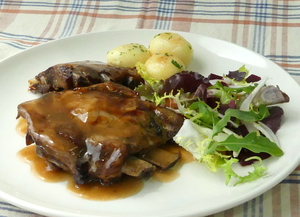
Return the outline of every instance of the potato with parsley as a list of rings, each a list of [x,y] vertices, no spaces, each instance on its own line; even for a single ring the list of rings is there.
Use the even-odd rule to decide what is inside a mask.
[[[108,65],[109,64],[110,64],[122,67],[134,67],[137,62],[145,63],[147,59],[151,56],[150,51],[144,46],[140,44],[134,43],[130,43],[132,44],[126,44],[115,48],[108,52],[106,57]]]
[[[165,53],[173,54],[173,55],[178,57],[185,65],[186,66],[190,63],[193,58],[193,49],[190,43],[184,38],[180,35],[175,33],[165,32],[167,33],[162,33],[157,35],[151,40],[149,48],[151,54],[160,53],[164,54]]]
[[[164,80],[175,74],[184,70],[185,70],[185,66],[183,62],[177,57],[167,53],[161,54],[157,53],[159,54],[153,54],[145,63],[145,68],[148,74],[152,77],[159,80]]]

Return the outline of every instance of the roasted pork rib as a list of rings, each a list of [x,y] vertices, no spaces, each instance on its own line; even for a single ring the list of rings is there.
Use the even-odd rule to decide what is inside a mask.
[[[99,83],[101,83],[109,81],[121,84],[130,88],[133,89],[143,81],[140,75],[137,73],[135,68],[115,67],[117,66],[110,65],[97,61],[79,61],[77,62],[73,62],[55,65],[50,67],[46,70],[40,73],[34,78],[29,81],[29,90],[34,93],[46,93],[52,91],[59,91],[68,89],[72,89],[76,87],[84,87]]]
[[[70,90],[46,93],[37,99],[25,102],[18,106],[18,115],[26,119],[28,123],[28,127],[26,139],[27,146],[34,142],[37,148],[36,151],[38,155],[44,158],[52,164],[73,174],[75,180],[78,185],[93,180],[99,180],[106,185],[119,179],[124,171],[130,170],[124,166],[135,163],[134,156],[138,156],[142,153],[164,144],[176,134],[182,125],[183,121],[183,117],[170,109],[158,106],[151,102],[141,100],[137,93],[122,85],[111,82],[106,82],[86,87],[81,87]]]

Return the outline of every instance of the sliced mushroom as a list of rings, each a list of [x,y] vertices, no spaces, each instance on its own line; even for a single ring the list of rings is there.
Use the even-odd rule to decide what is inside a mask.
[[[162,170],[166,170],[170,168],[175,165],[177,161],[181,158],[181,154],[180,152],[176,153],[171,153],[165,150],[159,148],[155,148],[153,149],[148,151],[144,153],[140,156],[143,160],[147,161],[152,164],[156,165],[158,167]]]
[[[127,160],[122,168],[122,172],[127,175],[134,177],[142,178],[146,178],[146,179],[152,176],[155,171],[156,167],[148,162],[138,158],[131,156],[131,157],[127,159]]]

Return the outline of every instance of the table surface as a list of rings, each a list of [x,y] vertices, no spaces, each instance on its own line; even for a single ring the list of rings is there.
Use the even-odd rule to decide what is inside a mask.
[[[0,0],[0,61],[26,49],[53,40],[85,33],[110,30],[137,29],[153,29],[182,31],[200,34],[234,43],[254,51],[273,61],[283,68],[300,84],[300,1],[292,0],[268,0],[254,1],[246,0],[232,1],[174,0],[124,0],[120,1],[114,0],[55,0],[41,1],[37,0],[17,1]],[[218,217],[224,216],[228,217],[249,216],[273,216],[277,217],[300,216],[300,167],[299,167],[279,184],[262,195],[248,202],[223,212],[212,215]],[[39,215],[19,208],[0,200],[0,216],[38,217]],[[262,203],[267,200],[271,202]]]

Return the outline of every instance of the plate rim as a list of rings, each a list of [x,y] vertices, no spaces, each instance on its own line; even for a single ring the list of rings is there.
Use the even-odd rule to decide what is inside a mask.
[[[71,36],[55,40],[53,40],[34,46],[30,48],[17,53],[4,59],[0,62],[0,66],[5,63],[5,62],[24,54],[24,53],[29,51],[34,52],[34,50],[46,45],[49,46],[53,43],[57,43],[57,41],[61,41],[73,39],[79,37],[84,37],[87,35],[89,35],[113,32],[122,32],[126,31],[127,32],[138,31],[161,32],[165,32],[164,30],[142,29],[137,29],[131,30],[114,30],[94,32]],[[0,187],[0,197],[12,204],[28,210],[29,207],[31,212],[41,213],[42,215],[49,214],[56,214],[48,212],[53,210],[48,208],[42,207],[12,196],[2,191],[1,186]],[[249,48],[242,47],[231,42],[225,41],[220,39],[214,38],[196,33],[188,32],[175,31],[169,30],[169,32],[175,32],[184,34],[189,35],[195,35],[203,37],[210,39],[217,40],[223,43],[227,43],[244,49],[251,52],[256,55],[258,55],[266,61],[272,64],[274,64],[288,75],[291,76],[287,72],[278,65],[265,57],[248,49]],[[239,203],[235,203],[234,206],[236,206],[248,201],[258,196],[272,188],[284,179],[277,178],[275,182],[270,182],[272,183],[264,192],[260,193],[257,190],[256,194],[252,195],[250,199],[244,197]],[[295,161],[293,167],[289,166],[289,170],[285,170],[284,174],[287,176],[299,165],[300,161],[300,153],[299,158]],[[231,205],[225,205],[217,211],[218,212],[234,207]],[[63,214],[67,214],[65,211],[54,210],[59,213],[59,215]],[[197,213],[191,213],[186,216],[192,215]],[[48,210],[45,212],[43,211]],[[296,80],[295,83],[296,85]],[[210,214],[212,213],[207,213]]]

